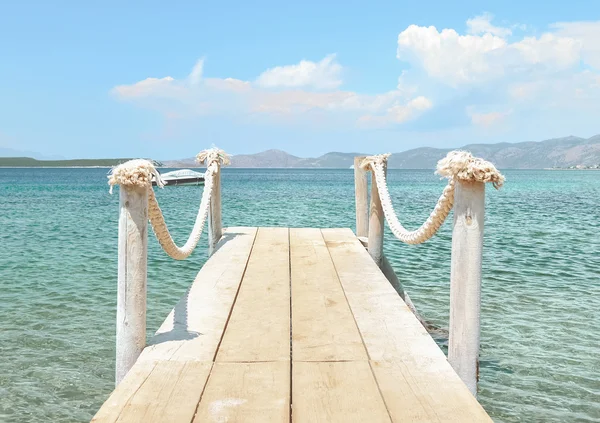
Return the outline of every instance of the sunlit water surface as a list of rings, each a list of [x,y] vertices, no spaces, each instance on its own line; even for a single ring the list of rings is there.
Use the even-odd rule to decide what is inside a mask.
[[[483,274],[481,372],[478,398],[496,422],[600,422],[600,172],[506,171],[507,184],[500,192],[487,187]],[[118,195],[109,196],[105,169],[0,169],[0,422],[65,422],[89,420],[114,387]],[[223,173],[223,219],[226,226],[354,227],[354,191],[352,170],[256,170],[226,169]],[[424,318],[443,328],[448,326],[451,225],[446,223],[437,237],[421,246],[406,246],[386,233],[385,252]],[[206,258],[205,243],[186,261],[178,262],[167,257],[150,234],[148,298],[148,335],[153,333],[189,285]],[[429,171],[389,170],[389,184],[397,211],[405,226],[415,228],[426,219],[445,184]],[[196,186],[161,189],[157,194],[171,230],[178,242],[184,242],[193,225],[201,191]],[[444,349],[447,341],[441,337],[437,340]]]

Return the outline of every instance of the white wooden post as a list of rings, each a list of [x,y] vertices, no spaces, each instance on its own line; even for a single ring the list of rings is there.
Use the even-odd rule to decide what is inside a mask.
[[[216,247],[222,236],[222,218],[221,195],[221,175],[222,169],[219,164],[219,171],[216,173],[211,197],[209,217],[209,256],[213,254],[216,248]]]
[[[485,184],[480,182],[457,182],[454,203],[454,225],[452,237],[449,337],[448,361],[472,393],[476,396],[479,368],[480,324],[481,278],[484,221],[485,193]]]
[[[355,194],[356,220],[356,237],[367,237],[369,228],[368,196],[367,187],[368,189],[367,172],[360,166],[365,157],[354,157]]]
[[[379,193],[377,187],[377,182],[373,171],[372,173],[371,180],[371,197],[369,221],[368,244],[368,252],[379,267],[381,268],[383,261],[384,220],[385,219]],[[384,175],[387,175],[387,164],[384,160]]]
[[[120,186],[120,208],[118,236],[118,285],[116,339],[116,384],[118,385],[136,361],[146,344],[146,306],[148,222],[148,193],[146,188]]]

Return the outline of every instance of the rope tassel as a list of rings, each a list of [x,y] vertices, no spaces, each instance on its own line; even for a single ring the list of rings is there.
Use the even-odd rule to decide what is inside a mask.
[[[448,179],[448,183],[428,219],[417,229],[413,231],[407,230],[400,222],[394,210],[388,188],[383,164],[388,160],[390,153],[366,157],[360,166],[366,170],[371,170],[377,182],[377,186],[385,217],[392,232],[400,240],[408,244],[419,244],[425,242],[435,235],[446,219],[453,206],[456,180],[467,182],[490,182],[497,190],[503,185],[505,178],[496,168],[493,164],[482,159],[473,157],[471,153],[462,151],[453,151],[438,162],[436,173]]]
[[[131,160],[112,168],[108,176],[110,188],[109,192],[112,194],[114,185],[120,185],[128,187],[147,187],[152,185],[152,179],[155,179],[159,187],[164,187],[164,183],[154,165],[151,161],[143,159],[134,159],[136,160]]]
[[[502,187],[505,181],[505,177],[501,174],[491,162],[475,157],[469,152],[456,150],[449,152],[446,157],[438,161],[436,173],[446,178],[451,179],[455,178],[467,182],[475,182],[492,183],[494,188],[498,189]]]
[[[230,163],[229,156],[222,150],[214,148],[200,152],[196,157],[197,162],[206,163],[207,167],[204,176],[205,183],[195,224],[185,244],[181,247],[177,246],[170,233],[152,187],[152,179],[156,181],[158,187],[163,188],[164,182],[152,162],[148,160],[138,159],[126,162],[112,169],[108,177],[111,193],[114,186],[118,184],[122,186],[144,188],[148,190],[148,217],[156,237],[164,251],[173,259],[182,260],[188,257],[193,251],[199,242],[209,211],[215,176],[219,171],[221,165],[226,165]]]

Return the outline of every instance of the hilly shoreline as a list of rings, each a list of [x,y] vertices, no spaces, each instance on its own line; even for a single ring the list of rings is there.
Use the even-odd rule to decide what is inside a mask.
[[[474,155],[492,161],[499,169],[579,169],[600,168],[600,134],[586,139],[573,136],[536,142],[481,144],[471,144],[460,147],[458,149],[469,151]],[[292,155],[284,151],[273,149],[257,153],[233,155],[231,167],[242,168],[352,168],[355,157],[384,152],[331,152],[315,158],[304,158]],[[392,154],[388,162],[388,169],[434,169],[437,161],[456,148],[445,149],[426,147],[418,148]],[[41,160],[28,157],[0,157],[0,167],[111,167],[128,160],[127,158],[113,159]],[[192,157],[178,160],[167,160],[160,162],[161,167],[174,168],[190,168],[200,167]]]
[[[469,151],[474,155],[492,161],[497,167],[505,169],[545,169],[554,168],[563,169],[581,167],[600,167],[600,134],[587,139],[573,136],[536,142],[481,144],[468,144],[457,149]],[[303,158],[292,155],[280,150],[269,150],[254,154],[242,154],[232,156],[231,167],[246,168],[351,168],[355,156],[383,153],[383,151],[364,153],[351,153],[333,152],[314,158]],[[444,149],[427,147],[423,147],[392,154],[388,162],[388,169],[430,169],[435,168],[437,161],[445,156],[448,152],[457,148]],[[178,160],[167,160],[163,162],[166,167],[198,167],[193,158]]]

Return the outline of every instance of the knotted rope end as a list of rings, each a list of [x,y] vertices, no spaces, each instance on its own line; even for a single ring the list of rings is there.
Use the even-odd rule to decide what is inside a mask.
[[[475,157],[469,152],[456,150],[448,153],[445,158],[438,161],[436,173],[443,177],[450,179],[457,179],[465,181],[489,183],[493,184],[494,188],[498,189],[502,187],[505,181],[505,178],[492,163],[483,159]]]
[[[123,163],[111,169],[108,176],[108,184],[111,186],[109,191],[112,195],[113,188],[116,184],[129,187],[151,187],[153,179],[154,179],[159,187],[164,187],[164,183],[153,162],[145,159],[135,159]]]
[[[230,165],[231,161],[230,156],[224,151],[215,147],[210,149],[204,150],[197,154],[196,161],[201,164],[205,163],[207,167],[212,163],[216,162],[221,165]]]
[[[391,155],[391,153],[387,153],[383,154],[376,155],[370,156],[368,156],[364,158],[360,165],[360,168],[364,170],[368,170],[372,168],[372,166],[376,164],[380,164],[386,162]]]

